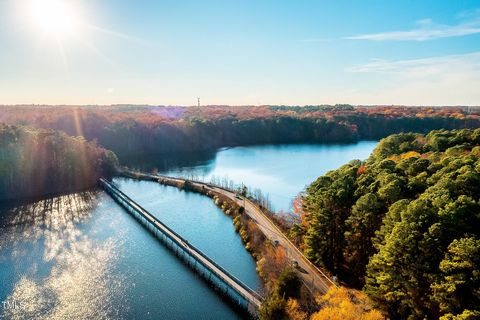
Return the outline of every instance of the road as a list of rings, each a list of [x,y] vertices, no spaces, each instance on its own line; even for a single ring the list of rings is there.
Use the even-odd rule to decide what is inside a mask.
[[[233,289],[251,303],[258,309],[261,304],[261,296],[253,290],[248,287],[239,280],[208,257],[194,246],[188,243],[184,238],[168,227],[125,194],[103,178],[101,178],[100,181],[104,187],[108,189],[117,197],[127,204],[137,212],[151,224],[174,242],[193,258],[219,277]]]
[[[243,206],[245,200],[245,212],[260,229],[270,241],[278,241],[278,244],[285,248],[287,255],[289,259],[298,263],[297,269],[304,283],[311,292],[316,293],[325,294],[331,286],[336,286],[334,282],[324,273],[317,267],[310,262],[303,254],[267,216],[263,212],[258,206],[248,199],[237,199],[234,192],[207,184],[202,182],[191,182],[198,187],[203,187],[208,190],[224,195],[237,203],[238,205]],[[152,178],[162,179],[184,183],[185,179],[171,177],[158,175],[145,175]],[[139,173],[131,173],[137,175]]]
[[[245,198],[245,212],[260,229],[268,239],[272,241],[277,240],[278,244],[285,248],[289,259],[298,263],[299,274],[306,286],[315,292],[325,294],[334,283],[320,270],[310,262],[273,222],[266,216],[258,206],[249,200]],[[244,201],[236,198],[234,193],[220,188],[205,186],[205,188],[224,195],[236,202],[239,206],[244,206]],[[194,183],[198,185],[204,185],[199,183]]]

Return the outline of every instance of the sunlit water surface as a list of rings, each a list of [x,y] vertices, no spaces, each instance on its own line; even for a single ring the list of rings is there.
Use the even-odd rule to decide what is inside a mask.
[[[193,319],[234,319],[242,316],[233,309],[204,282],[106,195],[102,192],[91,192],[59,197],[2,211],[0,227],[0,301],[17,302],[18,309],[4,309],[0,304],[0,318],[37,319]],[[230,218],[226,216],[206,197],[149,182],[140,182],[128,180],[116,180],[117,184],[140,203],[251,287],[260,290],[260,283],[256,274],[254,261],[244,248],[240,239],[235,232]]]
[[[94,191],[56,197],[24,205],[0,205],[0,302],[15,303],[15,308],[5,308],[0,303],[0,318],[13,319],[190,319],[234,319],[242,316],[233,309],[207,285],[103,192]],[[288,210],[293,197],[318,176],[356,158],[366,158],[377,142],[362,142],[354,145],[302,145],[241,147],[221,150],[217,152],[178,155],[174,157],[152,157],[149,162],[135,165],[144,170],[158,169],[162,172],[173,175],[195,175],[208,179],[212,177],[228,178],[265,191],[269,196],[277,210]],[[153,183],[115,178],[115,183],[125,192],[164,222],[252,288],[262,290],[255,268],[255,264],[235,232],[230,218],[222,213],[209,198]]]

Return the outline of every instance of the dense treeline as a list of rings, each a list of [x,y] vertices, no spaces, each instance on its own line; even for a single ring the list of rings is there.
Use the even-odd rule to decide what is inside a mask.
[[[0,125],[0,201],[4,200],[38,196],[84,189],[94,186],[100,176],[110,176],[114,174],[118,165],[118,160],[112,152],[106,150],[91,142],[86,142],[83,137],[70,137],[65,134],[50,130],[36,129],[20,126]]]
[[[302,224],[293,229],[295,236],[303,238],[305,252],[309,258],[343,277],[345,281],[363,286],[366,293],[389,313],[393,319],[476,319],[480,318],[480,129],[472,130],[433,131],[426,135],[409,133],[394,135],[382,140],[366,162],[354,161],[322,176],[309,186],[304,201],[305,212]]]
[[[100,145],[115,152],[121,158],[137,155],[207,150],[228,146],[273,143],[338,143],[381,138],[393,133],[406,132],[416,132],[425,133],[433,129],[480,128],[480,108],[431,108],[409,107],[355,107],[347,105],[336,106],[314,106],[298,107],[276,106],[240,107],[219,106],[191,107],[112,106],[108,107],[16,106],[8,107],[0,107],[0,122],[29,125],[41,128],[61,130],[72,136],[83,136],[88,140],[97,140]]]

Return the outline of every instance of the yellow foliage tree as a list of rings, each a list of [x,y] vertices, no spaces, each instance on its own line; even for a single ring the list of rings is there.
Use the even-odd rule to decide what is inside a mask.
[[[322,306],[322,309],[312,315],[311,320],[380,320],[385,319],[381,313],[373,308],[367,296],[359,291],[352,290],[342,287],[338,288],[332,287],[325,295],[317,299],[319,304]]]
[[[401,154],[401,159],[406,159],[414,157],[419,157],[421,156],[418,152],[414,151],[411,151]]]
[[[286,308],[286,312],[288,316],[289,319],[294,320],[306,320],[307,316],[306,312],[302,311],[297,301],[297,300],[291,298],[287,300]]]

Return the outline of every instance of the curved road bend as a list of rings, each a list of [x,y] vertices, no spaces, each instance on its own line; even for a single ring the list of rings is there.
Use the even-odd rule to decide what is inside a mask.
[[[303,281],[309,290],[315,293],[325,294],[328,290],[330,286],[336,286],[334,282],[318,268],[309,261],[303,254],[284,234],[262,211],[259,207],[249,200],[245,198],[245,213],[254,221],[269,240],[273,241],[277,240],[280,245],[285,248],[289,259],[298,263],[297,270]],[[244,206],[244,200],[237,199],[233,192],[217,187],[212,186],[206,183],[190,181],[195,185],[200,187],[204,187],[208,190],[216,192],[225,196],[236,202],[240,206]],[[143,174],[151,178],[184,182],[186,179],[157,175]],[[137,175],[138,173],[131,173]]]

